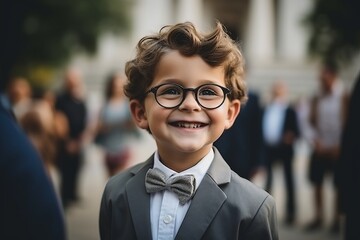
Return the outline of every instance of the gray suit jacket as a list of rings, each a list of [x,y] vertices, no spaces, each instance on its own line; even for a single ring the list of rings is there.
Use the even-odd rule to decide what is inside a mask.
[[[267,193],[250,182],[240,177],[230,169],[215,147],[215,157],[207,173],[200,184],[193,198],[189,209],[175,238],[179,240],[218,239],[243,239],[257,240],[278,239],[276,212],[274,199]],[[102,240],[128,239],[137,239],[142,240],[151,239],[150,208],[150,197],[145,188],[145,174],[153,165],[153,155],[145,162],[137,165],[111,178],[106,185],[101,204],[100,215],[100,235]]]

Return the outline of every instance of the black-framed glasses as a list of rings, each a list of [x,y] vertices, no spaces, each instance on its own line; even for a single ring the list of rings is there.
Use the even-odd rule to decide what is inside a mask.
[[[156,102],[161,106],[168,109],[175,108],[179,107],[185,99],[189,91],[193,92],[195,97],[196,102],[204,109],[215,109],[221,106],[224,102],[227,95],[231,92],[228,88],[215,84],[204,84],[198,87],[194,88],[184,88],[183,86],[173,83],[165,83],[154,87],[147,91],[145,94],[152,93],[154,94]]]

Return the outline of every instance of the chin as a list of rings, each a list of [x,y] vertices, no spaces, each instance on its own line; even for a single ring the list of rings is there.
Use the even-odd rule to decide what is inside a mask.
[[[182,145],[184,146],[179,146],[178,148],[180,152],[187,153],[193,153],[201,151],[208,151],[209,147],[207,146],[201,145],[203,146],[195,145],[188,145],[186,146]]]

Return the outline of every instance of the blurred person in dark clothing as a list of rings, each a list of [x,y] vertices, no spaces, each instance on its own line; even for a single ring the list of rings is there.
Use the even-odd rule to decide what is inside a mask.
[[[251,180],[260,168],[262,163],[261,160],[262,140],[261,133],[261,110],[258,96],[255,92],[249,91],[248,96],[248,100],[233,124],[232,128],[226,130],[214,144],[220,152],[233,171],[234,171],[240,176],[249,180]]]
[[[314,194],[315,214],[314,218],[306,227],[307,230],[314,230],[320,228],[323,223],[323,209],[324,205],[323,192],[323,183],[327,174],[330,174],[334,177],[335,209],[331,231],[338,232],[340,228],[338,189],[339,184],[338,171],[338,167],[341,137],[346,115],[348,100],[347,94],[338,76],[337,67],[335,63],[329,62],[323,65],[320,71],[319,81],[320,87],[319,91],[312,99],[310,110],[310,122],[314,130],[313,150],[312,151],[309,166],[309,178],[314,188]]]
[[[359,189],[360,183],[360,163],[359,159],[360,155],[360,142],[359,138],[360,134],[360,113],[359,109],[360,103],[360,73],[357,78],[356,83],[351,95],[347,118],[341,144],[340,167],[340,196],[342,200],[342,209],[345,213],[345,240],[356,240],[360,239],[360,230],[358,222],[358,219],[360,215],[360,193]]]
[[[293,167],[294,149],[294,145],[300,134],[299,131],[298,121],[297,115],[294,109],[289,103],[287,99],[287,87],[283,81],[276,81],[272,87],[272,100],[264,109],[262,120],[265,155],[267,168],[267,174],[266,191],[271,192],[273,177],[272,167],[278,160],[283,164],[287,198],[286,199],[286,211],[285,222],[288,224],[292,224],[295,219],[295,196]]]
[[[58,150],[58,159],[57,161],[59,165],[61,174],[61,184],[60,189],[62,198],[63,206],[67,207],[69,203],[73,202],[78,200],[77,189],[77,180],[82,161],[82,149],[84,138],[84,133],[86,129],[86,123],[87,111],[83,96],[83,85],[81,73],[76,69],[68,69],[65,74],[64,89],[57,97],[55,105],[55,109],[63,113],[67,119],[69,130],[69,134]]]
[[[0,187],[1,191],[0,204],[0,239],[8,240],[62,240],[66,239],[64,220],[60,205],[51,181],[45,171],[44,166],[37,152],[17,123],[9,107],[4,104],[4,99],[0,89],[0,129]]]

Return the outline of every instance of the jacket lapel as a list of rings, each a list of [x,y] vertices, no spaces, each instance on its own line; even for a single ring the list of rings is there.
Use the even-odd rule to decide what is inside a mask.
[[[126,190],[128,199],[128,202],[136,234],[137,239],[147,239],[151,240],[152,239],[150,219],[150,195],[146,193],[145,184],[145,175],[149,168],[153,166],[153,155],[140,167],[133,170],[134,177],[128,183],[126,186]]]
[[[191,204],[187,213],[177,234],[175,239],[201,239],[201,238],[225,201],[227,197],[218,185],[224,184],[230,182],[231,174],[230,168],[223,159],[216,148],[214,148],[215,156],[213,161],[207,173],[204,177],[192,200]]]

